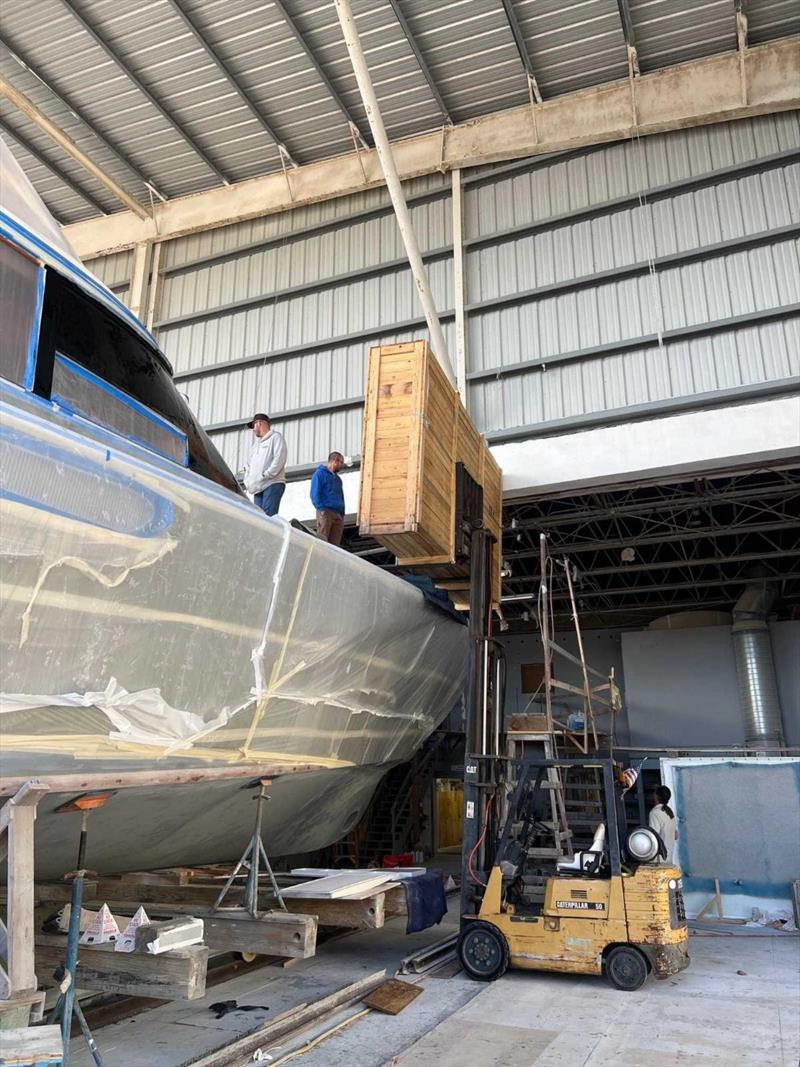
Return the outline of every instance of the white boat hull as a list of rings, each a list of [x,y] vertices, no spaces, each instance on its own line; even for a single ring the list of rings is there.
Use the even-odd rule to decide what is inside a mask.
[[[345,552],[315,539],[186,470],[110,447],[56,411],[45,420],[26,398],[6,396],[0,414],[3,480],[0,527],[3,564],[0,639],[2,646],[2,778],[6,783],[30,776],[46,781],[77,773],[98,781],[109,772],[304,764],[320,771],[278,778],[274,786],[264,835],[273,854],[299,853],[330,844],[357,822],[386,766],[409,758],[453,706],[462,687],[467,630],[425,602],[418,590]],[[252,810],[239,781],[121,791],[93,819],[90,865],[100,870],[219,861],[237,857],[251,830]],[[74,837],[48,800],[42,803],[37,828],[37,872],[59,874],[73,863]]]

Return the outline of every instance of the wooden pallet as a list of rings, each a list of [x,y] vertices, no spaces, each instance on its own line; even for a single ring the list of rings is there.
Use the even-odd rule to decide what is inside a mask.
[[[468,579],[468,568],[455,560],[456,463],[462,462],[473,479],[484,488],[484,525],[497,539],[493,553],[493,598],[499,606],[501,554],[502,474],[481,434],[474,427],[458,395],[424,341],[371,348],[370,353],[365,405],[359,514],[359,532],[374,537],[397,557],[398,565],[453,583]]]

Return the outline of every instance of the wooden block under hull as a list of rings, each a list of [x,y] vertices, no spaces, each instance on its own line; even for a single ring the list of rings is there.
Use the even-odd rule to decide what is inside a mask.
[[[306,910],[306,914],[288,914],[278,911],[273,911],[255,919],[242,909],[226,913],[225,909],[218,912],[204,911],[199,915],[204,921],[206,945],[213,950],[251,952],[260,955],[272,955],[293,958],[308,958],[314,956],[316,949],[317,919]]]
[[[75,983],[80,988],[124,995],[149,997],[170,1000],[193,1000],[205,995],[207,966],[209,951],[206,946],[194,946],[157,955],[115,952],[113,943],[94,946],[81,946]],[[35,939],[35,955],[37,975],[42,985],[52,985],[55,981],[51,977],[56,968],[65,962],[67,936],[39,934]]]

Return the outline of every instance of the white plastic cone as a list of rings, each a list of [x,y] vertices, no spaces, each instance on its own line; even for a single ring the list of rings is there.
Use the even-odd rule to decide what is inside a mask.
[[[90,945],[116,941],[120,934],[119,928],[106,903],[102,907],[80,939],[80,943]]]
[[[131,952],[135,951],[136,931],[140,926],[150,925],[150,921],[143,906],[140,906],[135,915],[131,918],[115,945],[115,951],[126,952]]]

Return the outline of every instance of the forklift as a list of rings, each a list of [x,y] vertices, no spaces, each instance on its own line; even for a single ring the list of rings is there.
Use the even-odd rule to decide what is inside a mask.
[[[502,730],[504,699],[501,671],[493,670],[493,656],[502,654],[492,636],[490,579],[492,539],[480,522],[472,522],[470,536],[469,666],[466,697],[466,740],[461,887],[461,926],[457,952],[465,973],[478,980],[494,981],[511,966],[525,969],[603,975],[619,990],[639,990],[651,973],[662,980],[689,966],[688,937],[680,868],[661,864],[667,852],[658,834],[642,826],[627,834],[623,791],[630,779],[619,781],[612,757],[586,756],[580,758],[526,757],[513,761],[505,751]],[[566,815],[563,790],[571,775],[591,778],[597,824],[589,848],[574,849]],[[550,864],[542,864],[536,841],[549,832],[560,846],[549,851]],[[552,804],[553,790],[560,790],[561,804]]]
[[[512,764],[517,780],[507,806],[507,813],[477,914],[463,915],[458,950],[463,969],[476,980],[491,981],[501,976],[509,966],[525,969],[604,975],[613,987],[631,992],[640,988],[651,973],[662,980],[689,966],[688,939],[680,868],[660,864],[667,852],[658,834],[641,826],[625,836],[621,791],[612,759],[529,758]],[[589,848],[557,862],[555,872],[545,877],[528,874],[537,863],[529,858],[531,841],[551,825],[545,821],[550,807],[549,789],[560,788],[561,776],[587,770],[596,774],[604,811]]]

